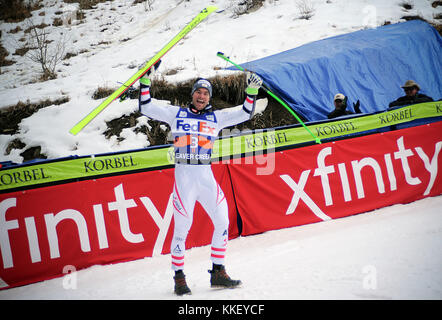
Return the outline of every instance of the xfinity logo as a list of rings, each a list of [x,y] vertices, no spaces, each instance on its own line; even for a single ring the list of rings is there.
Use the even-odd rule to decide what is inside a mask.
[[[182,130],[186,132],[190,132],[188,131],[195,132],[204,133],[212,135],[216,135],[215,131],[215,127],[211,127],[207,122],[203,121],[199,121],[195,123],[191,124],[187,123],[183,120],[179,119],[178,121],[177,119],[177,130]]]
[[[364,168],[370,168],[368,174],[374,174],[377,187],[379,194],[398,190],[397,175],[402,171],[405,181],[409,185],[418,185],[423,182],[419,177],[413,175],[409,162],[409,157],[418,157],[422,162],[430,177],[423,195],[427,197],[433,187],[439,171],[438,166],[438,160],[439,154],[442,148],[442,141],[437,142],[434,147],[434,152],[432,155],[425,152],[421,147],[409,148],[405,148],[404,137],[400,137],[396,142],[397,146],[397,150],[391,153],[386,153],[381,161],[371,157],[367,157],[357,160],[353,160],[350,164],[346,163],[338,163],[336,168],[334,163],[326,164],[326,158],[332,155],[332,147],[325,147],[317,154],[317,166],[311,175],[312,169],[303,170],[297,183],[289,174],[283,174],[279,177],[293,190],[293,196],[285,214],[289,215],[294,213],[301,199],[319,219],[326,220],[330,219],[305,190],[304,190],[311,176],[320,177],[325,205],[330,206],[334,204],[332,188],[341,189],[345,203],[353,200],[350,189],[352,182],[348,176],[354,176],[354,185],[358,199],[362,199],[366,197],[364,185],[368,185],[364,178],[368,175],[362,173]],[[339,179],[330,184],[329,176],[339,175]],[[348,167],[350,167],[351,175],[349,173]]]
[[[1,260],[3,264],[3,269],[14,268],[13,248],[17,248],[10,240],[10,230],[22,228],[26,229],[27,241],[23,239],[23,246],[28,245],[31,263],[41,263],[47,257],[41,252],[40,248],[48,245],[50,259],[56,259],[61,257],[60,246],[61,240],[57,231],[57,225],[68,219],[75,223],[82,252],[90,252],[95,249],[104,250],[110,248],[112,243],[108,239],[108,228],[114,228],[119,226],[108,226],[105,221],[105,207],[109,208],[107,214],[117,214],[122,238],[129,243],[140,243],[145,241],[143,233],[133,233],[131,229],[130,216],[137,213],[131,209],[140,206],[134,199],[126,197],[121,183],[114,188],[115,201],[111,201],[106,204],[93,204],[90,209],[93,213],[95,224],[89,225],[84,215],[89,213],[72,208],[66,208],[56,213],[49,212],[42,216],[30,216],[18,219],[7,220],[6,215],[8,210],[18,206],[18,197],[10,197],[0,202],[0,242]],[[153,220],[159,231],[156,237],[152,255],[160,255],[163,248],[172,218],[173,213],[172,194],[170,194],[166,210],[163,215],[159,212],[149,197],[143,196],[138,198],[147,213]],[[43,230],[36,226],[44,224]],[[92,238],[90,232],[96,232]],[[156,235],[147,235],[152,238]],[[26,259],[22,255],[20,259]]]

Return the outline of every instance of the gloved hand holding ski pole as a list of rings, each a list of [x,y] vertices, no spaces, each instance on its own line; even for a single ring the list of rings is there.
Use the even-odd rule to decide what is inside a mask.
[[[153,76],[158,69],[161,63],[161,60],[160,60],[154,64],[140,79],[140,83],[146,86],[150,86],[151,84],[151,80],[153,77]]]
[[[146,87],[150,87],[151,85],[151,79],[156,71],[159,67],[161,60],[159,60],[139,79],[141,86]],[[119,98],[120,102],[121,102],[132,96],[136,91],[136,90],[132,84]],[[144,62],[139,68],[141,69],[145,64]]]

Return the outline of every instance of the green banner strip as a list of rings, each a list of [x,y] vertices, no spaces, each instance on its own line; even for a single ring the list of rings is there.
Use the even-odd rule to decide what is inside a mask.
[[[354,134],[408,122],[420,119],[442,116],[442,101],[437,101],[407,106],[402,108],[364,116],[311,125],[307,124],[310,129],[321,140]],[[236,154],[252,154],[261,151],[303,143],[314,141],[311,135],[301,127],[283,129],[274,130],[268,129],[264,132],[256,132],[252,134],[233,137],[228,141],[218,140],[219,144],[214,145],[213,157],[222,159],[230,157]]]
[[[87,179],[105,175],[118,174],[127,172],[147,170],[159,167],[172,166],[174,162],[174,157],[173,147],[169,145],[164,147],[148,149],[139,151],[129,151],[125,153],[97,156],[90,156],[64,160],[57,160],[21,166],[14,168],[0,170],[0,192],[18,188],[25,188],[45,184],[78,179]],[[311,125],[309,127],[321,140],[359,133],[370,130],[386,127],[420,119],[442,116],[442,102],[438,101],[408,106],[398,109],[370,115]],[[215,143],[212,155],[214,160],[230,159],[244,155],[251,155],[262,154],[265,150],[270,152],[276,148],[284,147],[314,141],[311,135],[302,127],[273,130],[269,129],[217,140]]]

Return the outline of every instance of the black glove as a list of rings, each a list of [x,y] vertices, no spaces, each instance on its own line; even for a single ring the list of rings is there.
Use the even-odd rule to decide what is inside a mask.
[[[146,73],[147,77],[149,77],[155,73],[158,69],[161,63],[161,60],[158,60]]]
[[[347,105],[348,98],[346,95],[342,103],[342,104],[346,109]]]
[[[354,109],[356,113],[361,113],[360,106],[360,102],[358,99],[357,102],[353,104]]]

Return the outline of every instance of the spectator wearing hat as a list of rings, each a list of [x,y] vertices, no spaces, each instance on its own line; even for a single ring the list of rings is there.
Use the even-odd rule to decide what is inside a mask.
[[[347,102],[348,98],[343,94],[341,93],[337,93],[334,97],[334,104],[335,108],[332,112],[328,114],[328,119],[330,119],[346,115],[354,114],[354,113],[348,110],[346,110],[347,106]],[[356,113],[361,113],[360,106],[360,101],[358,100],[353,106]]]
[[[394,101],[389,104],[389,108],[395,107],[398,106],[408,105],[433,101],[434,100],[430,97],[423,94],[418,93],[420,89],[420,87],[415,81],[411,80],[407,80],[403,86],[400,87],[405,91],[405,96],[403,96]]]

